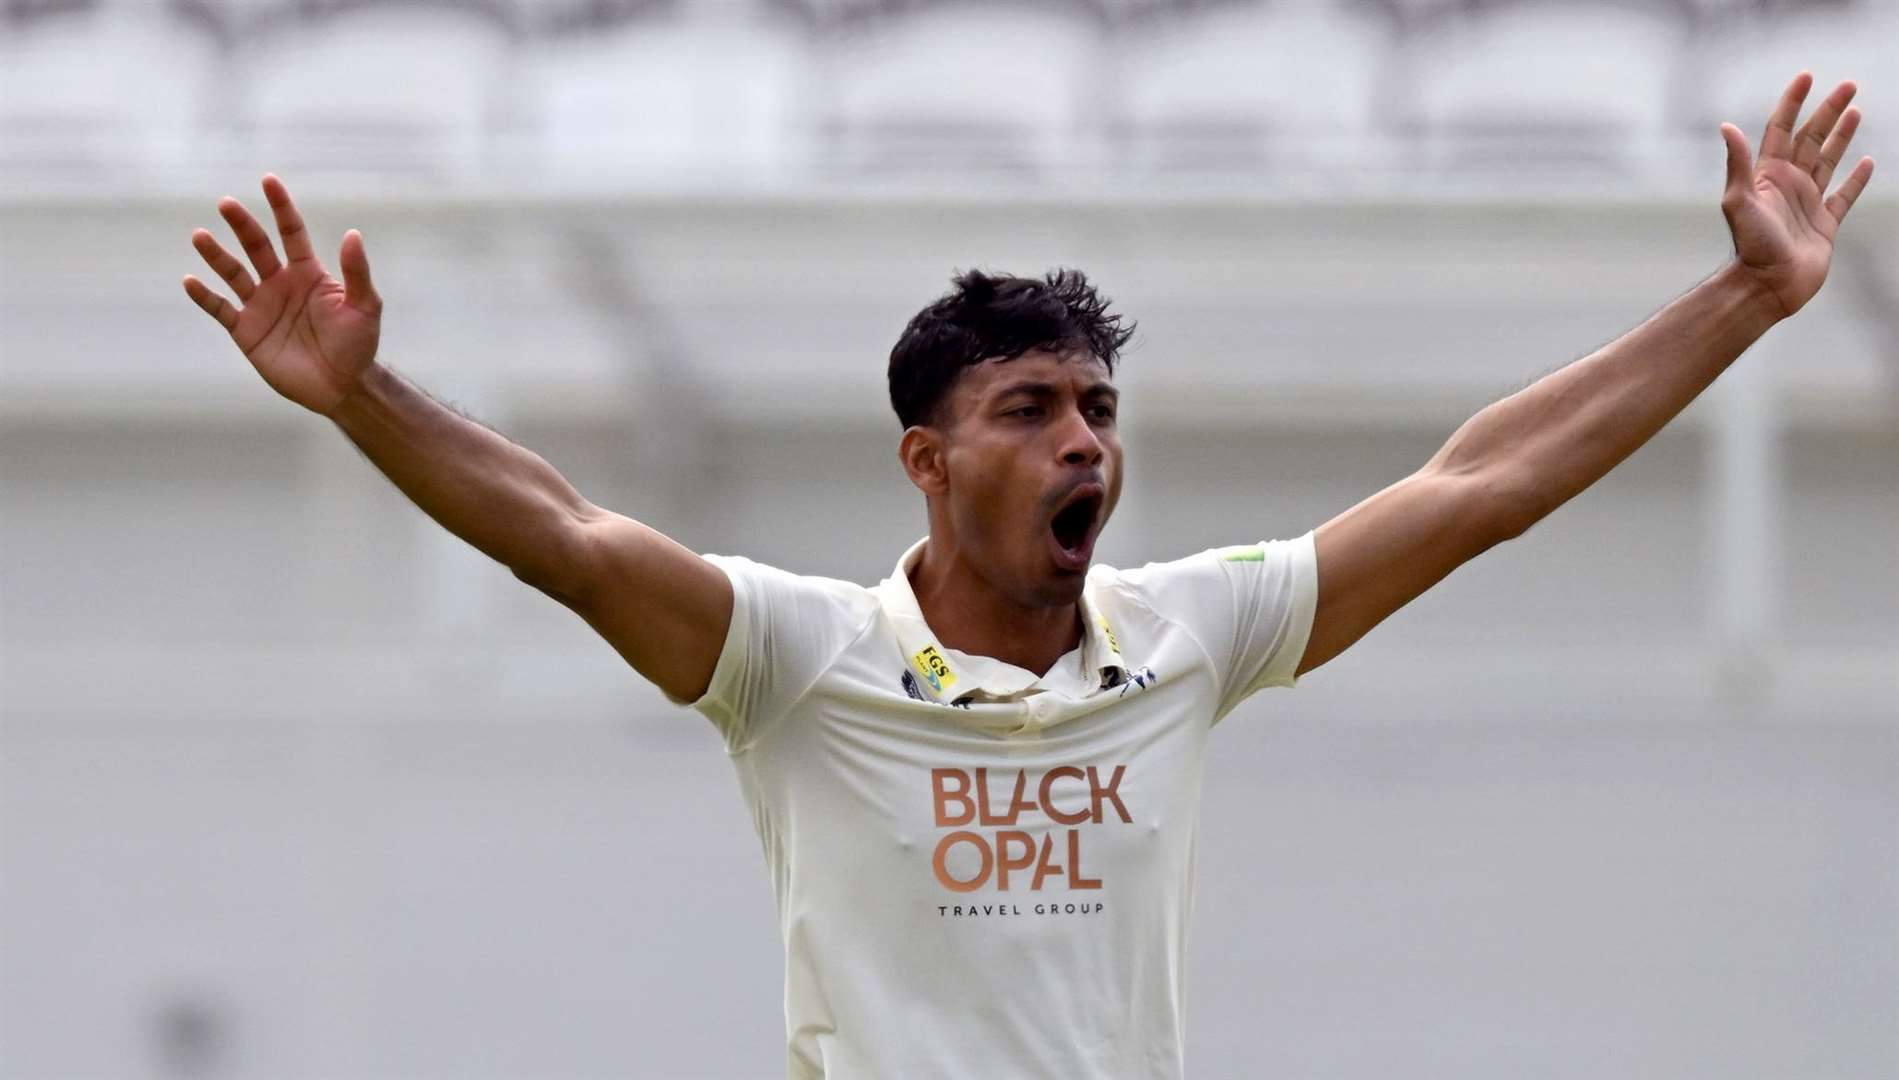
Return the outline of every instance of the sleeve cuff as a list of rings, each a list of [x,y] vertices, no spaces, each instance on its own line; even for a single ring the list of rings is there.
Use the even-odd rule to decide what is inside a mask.
[[[727,691],[738,674],[737,669],[744,661],[752,605],[743,578],[723,555],[704,555],[705,560],[717,567],[726,575],[732,590],[732,610],[722,647],[706,689],[698,698],[689,700],[675,696],[662,689],[662,693],[671,704],[690,708],[710,716],[721,710],[729,711],[732,704],[728,699]]]
[[[1316,613],[1317,589],[1317,568],[1315,530],[1310,530],[1305,534],[1291,541],[1289,546],[1290,602],[1285,627],[1286,638],[1276,652],[1273,667],[1261,686],[1296,687],[1297,672],[1307,648]]]

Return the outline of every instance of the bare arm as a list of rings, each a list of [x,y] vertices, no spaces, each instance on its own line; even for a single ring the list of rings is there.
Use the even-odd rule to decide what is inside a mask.
[[[443,405],[379,362],[364,369],[359,388],[329,413],[329,418],[398,488],[435,521],[509,569],[520,579],[557,595],[571,590],[581,575],[581,561],[574,549],[579,523],[593,508],[550,464],[532,452]]]
[[[1721,204],[1735,239],[1735,259],[1623,337],[1490,406],[1465,423],[1420,471],[1365,500],[1316,530],[1319,598],[1300,674],[1328,661],[1461,564],[1500,542],[1517,536],[1593,483],[1645,443],[1776,322],[1803,307],[1824,281],[1840,221],[1872,174],[1871,158],[1861,159],[1831,199],[1819,200],[1858,123],[1858,111],[1844,109],[1856,88],[1848,81],[1835,90],[1796,135],[1792,128],[1811,78],[1803,71],[1786,91],[1768,123],[1758,171],[1751,164],[1745,137],[1730,124],[1721,129],[1729,150],[1727,187]]]
[[[283,240],[285,261],[279,262],[269,236],[235,198],[219,203],[257,273],[255,278],[204,229],[193,233],[194,245],[243,302],[238,308],[190,275],[183,282],[189,297],[223,325],[263,378],[284,396],[332,420],[397,487],[437,522],[582,616],[640,672],[675,698],[690,700],[704,693],[722,646],[734,601],[729,582],[718,568],[654,530],[588,503],[546,460],[435,401],[375,360],[382,303],[371,282],[361,235],[346,232],[339,256],[344,281],[332,279],[314,255],[306,229],[282,182],[268,175],[262,183]]]
[[[1452,475],[1490,475],[1492,482],[1475,504],[1479,523],[1498,539],[1516,536],[1606,474],[1658,432],[1782,317],[1776,300],[1731,262],[1622,337],[1483,410],[1458,430],[1426,467]]]
[[[716,567],[657,531],[586,501],[544,458],[447,408],[379,363],[366,368],[360,389],[344,399],[328,416],[399,489],[434,520],[584,618],[637,670],[674,697],[692,701],[705,691],[722,646],[733,602],[730,582]]]

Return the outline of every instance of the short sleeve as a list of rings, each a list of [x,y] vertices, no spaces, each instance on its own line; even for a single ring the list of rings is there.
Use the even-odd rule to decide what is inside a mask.
[[[708,718],[723,737],[729,754],[742,753],[798,702],[858,630],[860,604],[854,604],[851,591],[863,591],[850,583],[797,575],[738,556],[706,555],[706,559],[726,574],[733,588],[733,610],[721,652],[705,694],[690,703],[667,695],[675,704],[688,705]]]
[[[1307,645],[1316,610],[1317,572],[1314,532],[1309,531],[1301,537],[1207,550],[1172,562],[1150,564],[1129,575],[1157,613],[1182,625],[1207,651],[1218,684],[1215,724],[1252,693],[1267,687],[1295,687],[1296,672]]]

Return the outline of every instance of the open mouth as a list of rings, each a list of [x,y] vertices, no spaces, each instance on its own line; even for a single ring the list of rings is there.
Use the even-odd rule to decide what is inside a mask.
[[[1090,554],[1104,497],[1098,484],[1087,484],[1076,489],[1067,502],[1058,509],[1051,520],[1050,534],[1065,564],[1086,563]]]

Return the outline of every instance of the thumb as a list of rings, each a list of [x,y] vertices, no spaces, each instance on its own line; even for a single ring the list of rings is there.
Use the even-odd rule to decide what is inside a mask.
[[[371,281],[370,270],[361,234],[355,228],[346,232],[341,243],[340,260],[345,288],[345,304],[373,315],[381,313],[382,302]]]
[[[1720,128],[1727,151],[1727,170],[1724,195],[1728,197],[1743,198],[1753,179],[1754,166],[1747,137],[1738,126],[1731,123],[1723,123]]]

